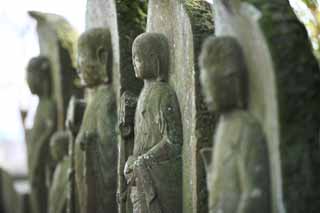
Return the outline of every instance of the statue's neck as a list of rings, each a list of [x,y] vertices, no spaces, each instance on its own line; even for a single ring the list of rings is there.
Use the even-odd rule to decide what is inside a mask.
[[[101,93],[99,92],[111,89],[112,86],[111,83],[107,83],[109,84],[100,84],[94,87],[90,88],[87,89],[89,89],[89,93],[92,94]]]
[[[238,113],[239,112],[243,111],[243,109],[238,108],[235,108],[231,109],[227,111],[221,112],[221,113],[220,115],[222,120],[229,120],[232,116],[233,118],[233,115]]]
[[[147,79],[149,80],[144,80],[144,87],[150,87],[154,85],[155,84],[159,83],[160,82],[156,79]]]
[[[51,99],[51,95],[52,96],[49,92],[45,92],[41,94],[38,94],[38,96],[40,100],[44,100]]]

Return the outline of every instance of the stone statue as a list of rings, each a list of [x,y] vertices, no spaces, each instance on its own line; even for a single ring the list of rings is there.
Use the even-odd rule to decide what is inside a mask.
[[[29,173],[31,185],[31,194],[32,212],[37,213],[43,213],[47,211],[47,200],[46,171],[51,161],[49,158],[49,144],[50,138],[55,131],[56,130],[57,116],[56,104],[53,97],[52,92],[51,66],[49,60],[43,56],[39,56],[31,59],[27,67],[27,81],[32,93],[39,96],[39,103],[34,120],[34,124],[32,129],[28,146]]]
[[[123,172],[125,167],[126,162],[129,156],[133,155],[132,154],[134,142],[134,122],[135,112],[137,104],[137,96],[129,91],[124,91],[120,98],[120,105],[119,116],[118,120],[121,139],[118,144],[118,186],[117,193],[118,209],[118,213],[132,213],[132,207],[130,199],[130,191],[128,186]]]
[[[75,139],[79,132],[81,127],[83,116],[85,110],[86,104],[84,100],[76,95],[73,95],[70,100],[69,102],[66,119],[66,126],[69,134],[65,136],[68,137],[69,141],[69,154],[70,158],[69,181],[69,185],[68,200],[67,209],[68,213],[75,213],[79,212],[80,205],[79,205],[76,192],[75,167]]]
[[[53,175],[52,182],[49,193],[49,207],[48,212],[51,213],[74,213],[79,212],[79,205],[76,201],[74,169],[74,139],[78,133],[80,129],[82,119],[85,106],[85,102],[74,95],[70,98],[67,114],[66,123],[67,131],[59,131],[53,134],[50,144],[51,151],[51,155],[53,159],[57,164]]]
[[[49,194],[49,204],[48,213],[67,213],[67,201],[69,190],[69,186],[70,186],[69,182],[70,162],[70,156],[68,155],[69,137],[69,132],[65,131],[66,132],[58,132],[53,135],[51,139],[50,146],[50,151],[53,158],[57,163],[56,167],[53,174],[52,183],[50,187]]]
[[[164,35],[156,33],[144,33],[136,38],[133,45],[133,60],[136,77],[144,80],[144,86],[137,103],[137,109],[135,114],[134,143],[133,155],[129,157],[126,163],[124,173],[130,188],[130,195],[134,213],[178,213],[182,212],[182,169],[181,150],[183,141],[181,117],[179,104],[175,93],[166,81],[169,67],[169,54],[168,41]]]
[[[79,199],[80,209],[80,213],[92,213],[117,212],[116,198],[117,180],[117,136],[116,132],[117,118],[116,98],[112,86],[112,53],[111,36],[108,28],[94,28],[87,31],[80,36],[78,43],[78,60],[81,78],[88,89],[88,100],[81,127],[76,139],[75,150],[75,172],[77,188],[77,195]]]
[[[271,213],[271,193],[269,155],[265,136],[259,122],[246,109],[247,90],[246,67],[241,47],[236,40],[231,37],[219,37],[217,38],[210,38],[205,42],[200,59],[201,71],[201,81],[206,101],[209,109],[220,114],[220,120],[216,131],[211,165],[209,165],[208,170],[207,182],[209,191],[209,209],[211,213],[217,213],[221,212],[228,213]]]

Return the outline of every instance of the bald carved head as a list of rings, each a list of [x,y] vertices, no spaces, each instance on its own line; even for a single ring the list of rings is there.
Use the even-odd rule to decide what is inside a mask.
[[[48,58],[44,56],[38,56],[33,58],[29,61],[29,62],[27,66],[27,82],[32,93],[40,96],[47,95],[51,95],[52,85],[51,70],[51,66],[50,62]]]
[[[243,108],[246,106],[247,92],[247,71],[243,54],[242,49],[238,42],[234,38],[225,36],[226,37],[211,37],[206,40],[203,46],[201,55],[199,59],[201,71],[201,83],[206,102],[210,110],[221,112],[228,111],[237,108]]]
[[[107,84],[111,82],[112,74],[112,49],[111,34],[108,28],[93,28],[83,33],[80,37],[78,43],[78,66],[80,71],[80,75],[82,79],[87,87],[93,87],[97,86],[101,84]]]
[[[136,38],[133,44],[132,53],[133,61],[136,77],[141,79],[148,80],[154,80],[165,81],[167,78],[169,67],[169,48],[167,38],[163,34],[159,33],[143,33]]]

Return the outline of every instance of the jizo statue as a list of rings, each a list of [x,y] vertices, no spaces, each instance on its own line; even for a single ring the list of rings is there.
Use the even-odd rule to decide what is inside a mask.
[[[166,81],[169,67],[169,52],[168,41],[164,35],[156,33],[144,33],[136,38],[133,45],[133,60],[136,77],[144,80],[144,86],[138,100],[135,116],[134,141],[133,155],[129,157],[126,163],[124,173],[130,189],[130,195],[134,213],[182,213],[182,167],[181,152],[183,140],[181,116],[178,101],[175,92]]]
[[[78,60],[81,77],[88,91],[88,101],[80,129],[76,139],[75,150],[75,171],[77,190],[77,194],[81,213],[92,213],[117,212],[116,200],[117,178],[117,137],[116,133],[117,117],[117,112],[114,92],[112,88],[112,54],[111,35],[108,28],[95,28],[87,31],[80,36],[78,43]]]
[[[50,150],[52,158],[57,162],[53,175],[52,183],[50,187],[49,194],[49,204],[48,213],[67,213],[68,198],[70,189],[69,179],[70,167],[70,162],[71,162],[69,154],[68,156],[69,136],[69,132],[65,132],[58,132],[53,135],[50,142]]]
[[[77,197],[76,189],[75,170],[75,140],[80,130],[82,122],[84,112],[86,107],[86,103],[81,97],[79,98],[74,95],[71,98],[69,102],[66,119],[66,125],[68,133],[69,134],[65,134],[66,139],[69,140],[69,155],[70,159],[69,178],[69,183],[68,190],[69,188],[68,196],[67,213],[75,213],[79,212],[80,205],[79,205]]]
[[[211,164],[208,167],[208,174],[207,179],[209,194],[209,207],[210,213],[218,213],[222,212],[227,213],[271,213],[270,176],[269,155],[265,136],[261,126],[255,117],[246,110],[247,104],[247,71],[241,47],[235,39],[231,37],[219,37],[217,38],[210,38],[205,42],[200,59],[201,71],[201,81],[206,101],[209,109],[220,114],[220,118],[215,136],[214,145]]]
[[[57,116],[56,105],[52,93],[52,89],[51,68],[49,59],[43,56],[39,56],[31,59],[27,67],[27,81],[31,92],[39,97],[39,105],[38,105],[34,121],[28,146],[29,173],[31,184],[31,200],[32,212],[37,213],[42,213],[47,211],[47,196],[48,192],[46,184],[46,170],[49,166],[49,162],[51,161],[49,151],[49,144],[50,138],[56,129],[56,122]]]

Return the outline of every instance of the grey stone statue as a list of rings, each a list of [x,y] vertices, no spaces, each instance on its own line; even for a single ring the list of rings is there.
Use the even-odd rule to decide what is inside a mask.
[[[67,210],[68,213],[75,213],[79,212],[80,205],[79,205],[76,192],[75,166],[75,140],[80,130],[82,122],[84,112],[86,107],[86,103],[85,102],[81,97],[77,97],[75,94],[74,96],[72,96],[69,102],[66,120],[66,124],[67,128],[69,134],[67,135],[66,136],[69,141],[69,154],[70,158],[69,179],[69,186]]]
[[[46,170],[49,166],[50,159],[49,158],[49,144],[50,138],[56,129],[56,125],[57,114],[56,105],[52,93],[52,85],[50,61],[45,56],[40,56],[31,59],[27,67],[27,81],[32,93],[39,96],[39,104],[36,113],[33,127],[30,134],[30,139],[28,145],[28,153],[29,173],[31,184],[31,200],[32,212],[37,213],[43,213],[47,211],[47,196],[48,192],[46,184]]]
[[[133,45],[133,60],[136,77],[144,80],[144,86],[138,100],[135,116],[134,141],[133,155],[128,158],[125,167],[124,174],[129,185],[132,204],[134,213],[178,213],[182,212],[182,171],[181,150],[183,141],[181,117],[179,105],[175,92],[166,81],[169,67],[169,51],[167,39],[164,35],[156,33],[144,33],[136,38]]]
[[[80,36],[78,43],[78,60],[81,78],[88,89],[88,100],[81,127],[76,139],[75,150],[75,172],[77,189],[77,193],[81,213],[92,213],[117,212],[116,198],[117,180],[117,137],[116,132],[117,118],[117,114],[115,94],[112,88],[112,54],[111,35],[108,28],[94,28],[87,31]]]
[[[70,157],[68,154],[69,139],[70,135],[66,130],[65,132],[58,132],[53,135],[51,139],[50,146],[50,151],[53,158],[57,163],[53,174],[52,183],[50,187],[49,194],[49,204],[48,213],[67,213],[67,201],[70,189],[69,178],[70,166],[71,160],[70,162]]]
[[[217,213],[221,212],[228,213],[271,213],[271,204],[269,155],[265,137],[261,126],[257,119],[246,110],[247,89],[246,74],[246,67],[241,47],[235,39],[230,37],[219,37],[217,38],[210,38],[205,42],[200,59],[201,71],[201,81],[206,101],[209,109],[220,114],[220,118],[215,136],[214,147],[212,158],[212,162],[209,166],[207,179],[209,194],[209,209],[211,213]]]

